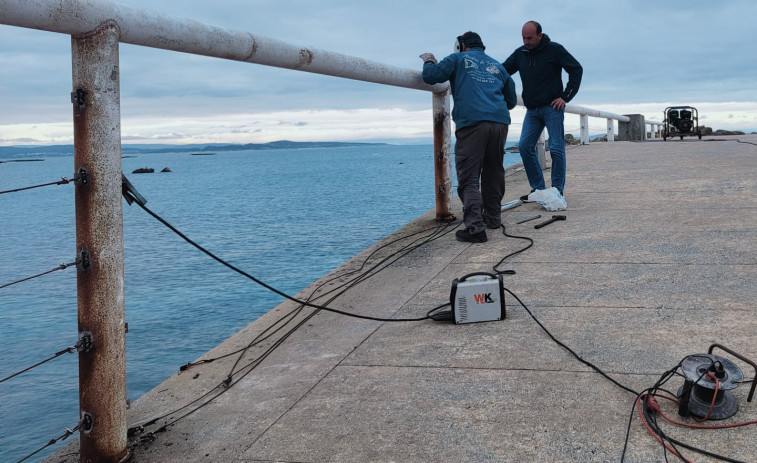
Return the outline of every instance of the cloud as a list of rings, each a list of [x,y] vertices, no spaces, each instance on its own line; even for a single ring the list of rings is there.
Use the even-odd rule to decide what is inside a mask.
[[[395,0],[351,2],[293,0],[286,9],[274,1],[219,0],[211,4],[201,0],[130,0],[130,6],[278,39],[290,44],[331,51],[407,69],[421,70],[418,54],[427,50],[441,57],[451,52],[453,38],[469,29],[480,33],[489,54],[503,61],[521,42],[519,29],[526,20],[537,19],[551,39],[564,45],[584,66],[584,78],[574,104],[625,114],[641,106],[646,117],[659,119],[666,104],[703,106],[699,110],[713,127],[731,129],[750,126],[755,131],[757,61],[743,59],[752,55],[752,19],[757,16],[757,3],[745,0],[722,2],[716,8],[702,0],[693,0],[684,8],[651,0],[607,4],[598,0],[561,0],[544,9],[538,0],[516,4],[482,0],[473,8],[460,8],[458,2],[441,0],[433,5]],[[419,115],[431,107],[431,96],[426,92],[360,82],[311,73],[121,44],[119,60],[123,140],[133,140],[139,136],[168,141],[172,132],[186,140],[217,139],[225,135],[248,142],[293,131],[320,137],[327,135],[359,140],[376,132],[400,138],[432,133],[430,121]],[[70,39],[67,35],[0,25],[0,138],[5,140],[26,138],[51,143],[72,138]],[[255,125],[260,131],[249,130],[259,120],[271,121],[262,114],[299,113],[304,117],[287,121],[291,131]],[[350,111],[375,112],[383,117],[362,125],[351,122]],[[312,116],[341,112],[342,127],[328,127]],[[389,112],[401,111],[419,118],[396,124]],[[172,118],[182,124],[159,132],[150,128],[151,121],[167,126]],[[243,120],[237,130],[221,130],[205,124],[231,124]],[[510,139],[517,133],[522,114],[515,114]],[[746,102],[734,111],[720,109],[730,102]],[[604,126],[603,120],[590,119],[591,128]],[[578,125],[566,116],[566,124]],[[520,77],[514,76],[520,90]]]
[[[34,144],[43,143],[46,141],[38,139],[26,137],[21,137],[17,138],[8,139],[0,138],[0,144],[4,145],[27,144]]]

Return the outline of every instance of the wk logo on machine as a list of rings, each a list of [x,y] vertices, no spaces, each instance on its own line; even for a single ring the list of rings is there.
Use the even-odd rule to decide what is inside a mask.
[[[487,293],[483,294],[474,294],[474,299],[477,304],[482,304],[486,303],[486,304],[495,302],[492,298],[490,293]]]

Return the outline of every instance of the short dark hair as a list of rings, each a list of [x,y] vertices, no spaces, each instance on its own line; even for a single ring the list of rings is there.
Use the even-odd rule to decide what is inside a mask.
[[[530,23],[534,25],[536,29],[536,33],[539,34],[543,33],[542,32],[542,27],[537,21],[531,20],[526,22],[528,23],[526,24]]]

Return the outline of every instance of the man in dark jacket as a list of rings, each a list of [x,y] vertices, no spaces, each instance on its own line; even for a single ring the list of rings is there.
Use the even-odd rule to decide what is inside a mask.
[[[522,97],[527,110],[523,124],[519,144],[519,149],[532,191],[546,189],[545,181],[536,151],[536,142],[546,126],[549,138],[549,149],[552,160],[551,185],[563,193],[565,185],[566,165],[564,134],[564,107],[576,94],[580,86],[583,70],[581,65],[562,45],[551,41],[547,35],[542,33],[541,25],[534,21],[528,21],[522,28],[523,45],[514,51],[503,64],[508,74],[520,73],[523,88]],[[562,74],[563,68],[568,74],[568,84],[563,89]],[[521,200],[528,200],[528,195],[524,195]]]
[[[470,31],[457,38],[456,48],[460,50],[446,57],[439,63],[431,52],[420,55],[424,62],[422,76],[425,83],[432,84],[449,81],[454,104],[452,116],[456,126],[455,160],[458,186],[458,193],[463,205],[463,221],[466,228],[455,233],[458,241],[478,243],[488,241],[485,228],[498,229],[501,225],[501,203],[505,189],[503,160],[506,137],[511,120],[509,111],[518,103],[514,82],[499,62],[484,53],[485,48],[478,34]]]

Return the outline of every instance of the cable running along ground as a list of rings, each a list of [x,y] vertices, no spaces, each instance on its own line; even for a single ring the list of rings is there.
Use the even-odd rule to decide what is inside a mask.
[[[143,432],[146,427],[192,406],[197,405],[184,414],[164,424],[160,428],[141,437],[140,441],[151,440],[156,433],[165,431],[171,425],[203,407],[225,392],[247,375],[294,332],[322,309],[350,316],[355,315],[311,303],[316,293],[324,286],[334,280],[362,271],[369,259],[383,249],[394,243],[428,231],[426,229],[390,242],[374,250],[357,270],[337,275],[321,284],[303,301],[289,297],[256,280],[253,281],[299,304],[297,308],[292,310],[258,335],[245,347],[236,351],[219,357],[186,364],[179,369],[184,371],[197,364],[208,363],[237,354],[239,355],[226,379],[201,396],[180,408],[129,429],[129,436]],[[418,238],[398,251],[383,259],[358,277],[315,298],[320,299],[341,289],[324,303],[328,304],[352,287],[369,278],[419,247],[452,231],[461,224],[457,223],[454,227],[450,224],[438,225],[430,235]],[[293,322],[305,307],[312,307],[316,309],[278,338],[262,353],[253,360],[237,369],[242,358],[249,349],[271,338]],[[147,212],[191,244],[224,265],[249,278],[254,278],[222,261],[190,240],[155,214],[145,208],[142,204],[138,203]],[[374,317],[357,317],[380,321],[416,321],[428,319],[428,316],[415,319],[381,319]],[[432,311],[448,305],[446,302]]]
[[[743,463],[733,459],[691,446],[665,435],[647,408],[647,401],[643,400],[644,397],[654,397],[657,390],[675,374],[680,366],[680,362],[675,368],[663,374],[661,378],[654,387],[639,393],[615,380],[598,367],[584,359],[566,345],[553,336],[545,326],[537,319],[526,305],[510,289],[504,288],[506,292],[513,296],[529,315],[553,341],[565,349],[578,360],[591,368],[620,388],[635,395],[636,397],[632,411],[638,407],[640,416],[647,429],[662,444],[667,456],[668,451],[685,461],[689,461],[684,458],[676,445],[711,457],[730,462]],[[533,240],[527,237],[514,236],[507,233],[503,223],[502,228],[504,236],[529,240],[530,244],[522,249],[506,256],[494,266],[494,270],[498,272],[497,268],[508,258],[529,248],[533,245]],[[686,425],[690,427],[696,427],[700,429],[720,429],[739,426],[743,426],[756,423],[748,422],[729,425],[706,427],[699,425]],[[629,420],[621,462],[624,461],[628,440],[630,433],[631,420]],[[656,411],[667,420],[665,416],[657,407]],[[674,397],[672,393],[665,391]]]
[[[529,237],[512,235],[508,234],[504,224],[501,225],[502,232],[504,236],[511,238],[519,239],[528,241],[530,243],[528,245],[521,249],[511,253],[502,258],[498,263],[493,266],[493,269],[496,274],[513,274],[513,271],[504,271],[498,270],[498,267],[507,259],[513,256],[521,253],[532,247],[534,243],[533,239]]]
[[[445,303],[429,311],[425,317],[410,319],[387,319],[363,316],[349,313],[310,302],[321,287],[336,278],[343,278],[345,275],[338,275],[318,286],[305,301],[284,294],[219,258],[191,240],[143,205],[137,203],[147,212],[189,243],[218,262],[264,287],[300,305],[291,311],[257,336],[246,347],[220,357],[198,361],[181,367],[181,372],[199,363],[207,363],[233,355],[239,354],[226,379],[200,397],[180,408],[129,430],[130,435],[144,431],[145,427],[194,405],[208,397],[216,391],[215,395],[186,413],[164,424],[155,431],[141,438],[141,440],[149,440],[158,432],[164,431],[171,425],[200,409],[222,394],[246,376],[295,331],[314,316],[320,309],[353,317],[379,321],[417,321],[433,318],[433,313],[449,304]],[[554,337],[521,300],[510,289],[504,289],[513,296],[529,315],[553,341],[568,351],[578,360],[591,368],[620,388],[635,395],[634,409],[641,403],[640,415],[649,429],[663,443],[665,451],[682,458],[680,450],[676,446],[689,449],[725,461],[737,461],[685,444],[664,434],[647,408],[647,401],[639,399],[651,391],[659,390],[660,386],[674,375],[676,368],[664,374],[662,380],[654,387],[639,393],[612,378],[599,368],[581,357],[566,345]],[[281,331],[299,315],[304,307],[311,307],[317,309],[298,322],[255,359],[237,369],[245,353],[252,347],[258,345]],[[533,245],[533,239],[508,234],[503,226],[503,234],[509,237],[528,240],[529,244],[524,248],[506,256],[493,267],[497,273],[508,273],[496,269],[508,258],[524,251]],[[348,287],[334,296],[325,303],[331,302],[348,289],[371,276],[370,272],[379,265],[344,286]],[[314,299],[318,299],[341,288],[336,288]],[[401,257],[415,249],[409,246]],[[371,256],[369,256],[360,268],[356,272],[360,271]],[[624,445],[623,458],[627,451]],[[631,423],[629,419],[628,432]]]
[[[239,369],[236,374],[249,368],[237,381],[233,380],[234,369],[239,364],[239,358],[227,378],[215,388],[181,408],[172,412],[153,419],[142,425],[131,428],[130,433],[142,432],[145,427],[153,424],[196,403],[209,395],[221,385],[221,390],[218,394],[189,412],[165,424],[155,431],[146,436],[141,440],[150,440],[155,433],[165,431],[167,427],[196,411],[223,393],[245,376],[290,335],[300,326],[317,312],[313,312],[304,320],[298,323],[296,327],[274,343],[261,357]],[[429,311],[425,317],[413,319],[381,319],[373,317],[359,316],[312,303],[308,301],[302,301],[285,294],[268,285],[219,258],[191,240],[141,203],[137,202],[140,207],[190,244],[223,265],[246,277],[251,279],[260,285],[288,299],[300,304],[299,311],[306,306],[350,316],[380,321],[418,321],[428,319],[433,316],[433,312],[449,304],[443,304]],[[602,375],[621,388],[637,396],[636,392],[613,379],[596,366],[583,359],[566,345],[555,338],[536,318],[522,301],[509,289],[505,288],[524,308],[539,326],[544,330],[553,341],[570,352],[576,358]],[[531,238],[508,235],[503,228],[503,234],[510,237],[528,240],[530,244],[522,249],[506,256],[495,266],[495,270],[506,258],[524,251],[534,245]],[[245,350],[257,342],[253,341]],[[189,367],[189,363],[185,368]]]
[[[678,405],[678,395],[661,388],[674,376],[684,376],[677,371],[681,368],[683,360],[674,367],[662,374],[654,386],[646,389],[637,395],[632,407],[627,426],[624,446],[621,458],[621,463],[625,461],[627,448],[634,411],[637,411],[640,419],[647,430],[661,445],[667,462],[668,452],[680,460],[687,462],[691,462],[681,451],[679,447],[719,460],[734,463],[745,463],[745,462],[692,446],[670,436],[665,433],[658,423],[656,413],[671,424],[696,429],[724,429],[757,424],[757,420],[721,425],[707,425],[686,423],[672,420],[665,415],[656,399],[663,398]],[[688,387],[692,387],[708,374],[707,369]],[[701,423],[706,420],[694,417],[694,420]],[[687,394],[688,390],[682,390],[681,395]],[[717,394],[714,393],[712,407]],[[666,395],[660,395],[661,391]]]

